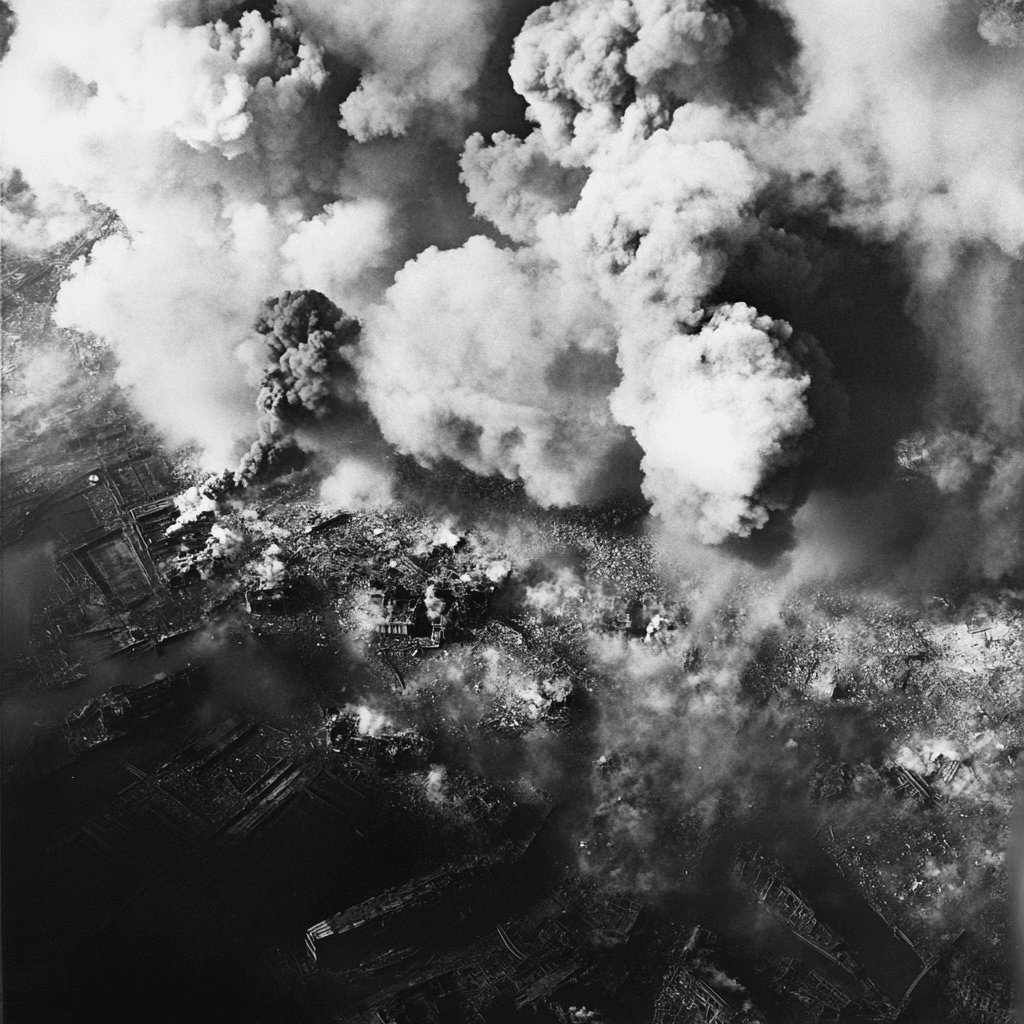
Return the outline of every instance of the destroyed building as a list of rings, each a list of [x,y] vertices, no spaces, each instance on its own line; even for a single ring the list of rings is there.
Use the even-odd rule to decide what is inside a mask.
[[[922,810],[937,807],[961,773],[970,770],[964,761],[940,753],[931,760],[921,772],[893,758],[887,758],[880,764],[863,763],[855,769],[845,769],[848,779],[855,777],[874,779],[897,797],[910,801]]]
[[[763,1024],[762,1018],[756,1013],[743,987],[719,968],[713,953],[713,936],[705,929],[698,927],[693,929],[685,943],[677,943],[670,955],[670,964],[655,1002],[652,1024],[755,1024]]]
[[[245,610],[251,614],[271,616],[283,616],[296,615],[318,606],[320,596],[312,585],[307,580],[290,580],[246,590],[244,594]]]
[[[173,487],[167,465],[158,456],[145,456],[97,465],[5,517],[4,543],[38,540],[49,542],[54,570],[53,593],[34,623],[31,652],[16,672],[28,681],[38,678],[50,688],[66,686],[85,676],[88,665],[112,656],[137,653],[186,628],[192,614],[173,597],[159,563],[176,547],[196,542],[190,534],[168,541],[166,531],[176,512],[171,495]]]
[[[388,591],[374,588],[370,593],[370,600],[376,614],[374,631],[383,636],[412,636],[427,625],[426,609],[422,598],[400,589]]]
[[[657,1000],[652,1024],[690,1024],[695,1021],[705,1024],[728,1024],[733,1021],[740,1020],[727,999],[705,981],[697,976],[683,963],[673,966],[666,976]]]
[[[325,719],[329,749],[347,759],[374,765],[380,770],[408,769],[424,766],[428,763],[433,746],[431,741],[414,730],[383,730],[372,733],[361,731],[359,715],[353,712],[342,712],[330,709]]]
[[[929,781],[918,772],[895,761],[889,760],[882,767],[879,775],[895,794],[911,800],[922,808],[933,807],[938,801],[937,794]]]
[[[891,1009],[891,1002],[865,973],[863,966],[852,957],[841,936],[819,920],[811,906],[796,888],[785,867],[758,847],[743,845],[738,852],[734,865],[734,875],[759,903],[785,924],[797,940],[858,980],[864,990],[866,1001],[884,1011]]]
[[[422,594],[412,593],[403,587],[370,589],[370,605],[375,619],[373,629],[381,646],[391,649],[423,649],[438,648],[443,642],[447,631],[458,619],[458,607],[448,594],[444,596],[431,584]]]
[[[568,914],[582,923],[589,932],[589,941],[612,948],[628,941],[642,909],[642,903],[626,893],[592,881],[584,881],[571,875],[555,892],[554,897]]]

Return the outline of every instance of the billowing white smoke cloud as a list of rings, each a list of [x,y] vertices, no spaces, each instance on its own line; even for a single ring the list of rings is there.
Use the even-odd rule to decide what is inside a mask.
[[[809,382],[784,347],[792,332],[787,324],[760,317],[749,307],[721,308],[696,338],[692,334],[702,315],[700,300],[718,282],[726,259],[714,243],[715,236],[742,229],[744,208],[752,198],[761,177],[745,154],[725,141],[703,138],[716,124],[700,109],[678,111],[671,125],[644,136],[628,113],[607,148],[591,157],[593,171],[574,210],[561,219],[562,237],[590,257],[594,280],[614,311],[622,382],[612,398],[612,409],[619,421],[631,427],[644,452],[645,490],[657,513],[686,524],[704,541],[719,542],[732,533],[746,534],[766,521],[767,513],[752,497],[770,472],[779,465],[785,445],[811,425],[802,396]],[[545,243],[557,238],[553,220],[542,228]]]
[[[369,295],[373,294],[376,278],[387,266],[390,214],[386,205],[378,200],[367,199],[362,201],[338,202],[328,205],[321,214],[298,224],[281,248],[285,262],[284,277],[291,288],[310,288],[322,292],[357,313]]]
[[[791,71],[798,93],[767,92],[761,110],[733,102],[736,48],[747,28],[736,12],[704,0],[561,0],[530,15],[516,41],[509,73],[538,128],[527,137],[469,138],[462,158],[463,179],[476,210],[512,241],[509,249],[479,237],[450,252],[428,249],[402,269],[381,302],[403,226],[365,171],[392,162],[397,181],[400,142],[376,137],[426,131],[460,142],[474,109],[473,89],[502,13],[499,0],[459,0],[453,3],[287,0],[271,18],[222,0],[83,1],[69,9],[53,0],[18,4],[19,27],[2,68],[6,165],[23,169],[54,229],[71,230],[83,198],[115,208],[127,232],[101,242],[61,292],[57,319],[104,336],[119,355],[121,379],[173,440],[201,440],[212,464],[223,465],[252,430],[252,402],[262,368],[242,341],[263,298],[290,288],[315,288],[368,321],[361,384],[388,440],[425,462],[453,457],[474,470],[521,478],[535,499],[553,504],[587,499],[630,431],[643,450],[644,487],[657,512],[707,542],[749,532],[766,522],[773,476],[794,460],[810,428],[802,347],[772,309],[709,301],[740,242],[762,230],[756,211],[764,188],[801,179],[796,201],[819,205],[825,181],[841,185],[829,213],[835,223],[910,243],[919,255],[919,305],[926,307],[950,280],[963,246],[993,246],[992,268],[1017,259],[1024,241],[1024,144],[1009,128],[1024,116],[1024,72],[1016,46],[1020,4],[948,5],[916,0],[772,0],[800,48]],[[1024,368],[1002,342],[1004,315],[967,363],[984,398],[992,508],[1012,490],[1023,425],[1013,395]],[[332,93],[328,69],[337,57],[362,74],[346,100]]]
[[[621,378],[609,405],[616,420],[631,429],[644,450],[645,491],[658,511],[708,542],[763,525],[769,508],[762,499],[774,472],[795,458],[796,439],[812,426],[804,400],[810,379],[795,359],[788,324],[751,321],[773,311],[704,310],[704,302],[721,279],[735,241],[760,230],[752,215],[759,192],[773,179],[806,180],[802,200],[819,207],[826,195],[815,182],[841,181],[844,191],[833,221],[882,237],[908,240],[919,255],[921,302],[926,304],[949,283],[962,245],[994,244],[1010,259],[1024,246],[1024,149],[1007,127],[1021,121],[1024,68],[1005,47],[1015,40],[992,25],[1017,25],[1019,4],[989,4],[981,11],[914,0],[847,5],[839,0],[778,0],[802,49],[796,69],[799,103],[773,94],[774,108],[755,116],[739,112],[728,97],[729,49],[744,24],[702,0],[562,0],[531,15],[516,41],[510,74],[539,128],[524,141],[499,132],[488,146],[479,135],[467,141],[462,174],[477,212],[521,246],[504,261],[511,269],[528,254],[593,289],[612,334]],[[464,291],[494,272],[490,264],[473,265],[485,248],[475,242],[459,256],[440,254],[405,268],[402,288],[389,296],[388,313],[375,320],[375,360],[393,344],[409,375],[430,372],[420,323],[429,319],[442,255]],[[997,339],[1009,329],[997,323],[969,367],[988,400],[993,453],[1016,445],[1021,428],[1015,385],[1024,370]],[[377,380],[372,400],[389,436],[423,457],[439,450],[478,468],[520,472],[512,462],[426,431],[424,417],[406,413]],[[474,407],[449,395],[442,376],[431,406]],[[719,323],[748,320],[749,330],[738,326],[692,337],[714,315]],[[416,314],[413,280],[426,281],[428,262],[435,278]],[[992,467],[992,485],[1005,497],[1012,472]],[[521,275],[510,272],[510,293],[521,294]],[[936,337],[958,347],[949,327]],[[478,429],[482,415],[475,411],[465,418]],[[567,501],[580,493],[566,480]]]
[[[453,457],[476,471],[523,479],[530,494],[546,504],[583,500],[599,492],[605,467],[630,428],[646,451],[647,491],[657,509],[708,541],[750,531],[766,517],[755,493],[808,421],[802,397],[805,380],[785,350],[785,326],[719,329],[733,314],[725,311],[694,340],[707,317],[700,304],[725,267],[719,236],[741,229],[762,175],[741,149],[721,139],[720,118],[705,106],[680,107],[731,38],[730,22],[700,2],[562,3],[531,15],[516,45],[511,77],[541,125],[525,142],[501,135],[493,148],[471,139],[462,165],[477,211],[524,245],[514,252],[478,237],[452,253],[428,249],[399,273],[381,306],[368,305],[388,256],[391,212],[380,201],[325,201],[324,184],[342,172],[338,144],[320,145],[325,47],[362,67],[362,84],[342,105],[341,122],[356,139],[406,132],[415,111],[438,110],[456,127],[470,112],[469,92],[490,39],[493,4],[466,0],[439,13],[411,0],[385,12],[358,1],[329,5],[299,0],[272,21],[248,11],[233,29],[217,19],[227,4],[83,5],[54,32],[57,15],[45,2],[26,12],[4,71],[13,128],[11,154],[34,182],[58,181],[118,210],[128,234],[101,241],[59,296],[57,321],[103,335],[118,352],[121,379],[173,440],[200,439],[212,464],[223,465],[252,427],[252,398],[263,366],[243,340],[262,299],[287,288],[312,287],[370,319],[362,383],[387,439],[424,462]],[[366,467],[344,464],[326,490],[335,501],[367,501]],[[708,453],[725,461],[711,472]]]
[[[908,232],[938,260],[960,242],[989,240],[1015,256],[1024,242],[1024,140],[1012,128],[1024,113],[1024,67],[1013,53],[981,42],[976,5],[935,4],[921,0],[871,0],[851,6],[839,0],[785,0],[785,8],[804,47],[802,62],[808,100],[800,117],[784,124],[775,158],[791,169],[839,170],[849,194],[847,201],[851,221],[891,233]]]
[[[772,472],[787,461],[792,440],[811,426],[803,396],[809,381],[786,348],[791,328],[743,306],[721,308],[704,327],[703,299],[721,278],[726,262],[721,240],[745,229],[748,207],[765,178],[744,151],[721,138],[722,116],[706,106],[679,104],[701,67],[718,60],[731,32],[728,20],[700,4],[574,2],[546,7],[530,17],[516,43],[511,76],[541,127],[523,142],[501,133],[489,149],[477,135],[468,141],[462,172],[477,211],[524,246],[506,251],[479,237],[453,253],[424,252],[399,274],[383,308],[371,321],[366,377],[372,406],[388,439],[423,459],[446,455],[474,469],[522,477],[530,494],[543,502],[579,501],[615,430],[610,418],[631,430],[644,451],[645,489],[656,510],[704,541],[717,542],[765,524],[768,512],[755,496]],[[575,383],[575,400],[561,394],[548,371],[558,357],[575,362],[584,351],[616,353],[615,392],[606,373],[592,392]],[[581,325],[594,341],[579,341]]]
[[[602,146],[619,125],[625,110],[634,100],[641,106],[668,114],[707,80],[708,66],[718,59],[732,32],[728,19],[703,0],[561,0],[532,14],[517,39],[510,71],[516,88],[530,103],[529,114],[538,123],[548,143],[557,148],[574,146],[582,158],[593,148]]]
[[[493,136],[492,145],[487,145],[479,132],[468,139],[462,159],[463,179],[467,186],[469,198],[479,216],[487,218],[509,237],[520,242],[537,241],[537,224],[547,213],[563,213],[574,206],[587,176],[583,169],[562,167],[540,133],[533,133],[524,142],[502,131]]]
[[[211,225],[193,199],[173,205],[168,197],[148,224],[144,211],[131,241],[118,235],[97,243],[89,260],[61,290],[55,313],[57,323],[97,332],[113,346],[119,358],[118,376],[148,416],[175,441],[198,440],[205,446],[212,469],[232,460],[234,442],[252,429],[255,378],[247,381],[235,352],[263,297],[277,289],[273,274],[274,246],[263,244],[254,252],[241,235],[246,217],[255,217],[258,233],[269,228],[263,207],[238,208]]]
[[[173,442],[199,441],[210,469],[230,464],[254,430],[253,401],[262,368],[242,343],[264,298],[290,288],[316,288],[355,313],[375,294],[392,245],[390,209],[378,199],[354,199],[340,181],[345,155],[345,133],[323,134],[340,114],[324,106],[327,81],[322,47],[305,28],[302,5],[283,5],[284,14],[271,20],[247,11],[234,29],[216,19],[240,5],[224,2],[84,2],[73,7],[46,0],[17,5],[18,28],[3,66],[4,165],[22,170],[38,196],[31,228],[20,224],[13,241],[44,243],[82,226],[79,195],[117,210],[127,233],[100,242],[61,291],[56,321],[105,337],[119,358],[119,380],[132,391],[140,407]],[[449,102],[472,83],[488,40],[484,7],[471,3],[428,12],[422,4],[405,4],[389,11],[365,3],[333,4],[330,42],[380,64],[351,102],[372,120],[370,92],[384,104],[382,81],[403,101],[416,94],[416,105]],[[452,79],[448,58],[436,49],[443,36],[449,51],[473,39]],[[408,128],[411,108],[390,118],[388,131]],[[422,83],[418,93],[405,88],[412,73]],[[406,42],[413,37],[421,47],[415,55]]]
[[[955,492],[970,476],[975,482],[964,502],[976,516],[978,569],[995,576],[1021,561],[1024,482],[1013,468],[1024,450],[1024,421],[1019,396],[1024,383],[1024,359],[1014,342],[1024,311],[1024,295],[1016,268],[1024,249],[1024,136],[1016,129],[1024,117],[1024,67],[1019,48],[1022,6],[1015,0],[968,4],[937,4],[921,0],[876,0],[850,5],[838,0],[784,0],[783,6],[801,43],[803,104],[791,117],[764,120],[738,131],[767,163],[791,174],[837,175],[844,194],[836,220],[871,235],[904,242],[916,277],[915,313],[939,357],[933,409],[938,435],[949,438],[962,424],[967,403],[974,436],[989,453],[973,452],[967,462],[949,463],[940,484]]]
[[[605,312],[589,287],[535,252],[503,250],[484,237],[474,237],[461,249],[445,252],[428,249],[398,273],[384,304],[370,318],[363,381],[385,436],[402,450],[427,462],[448,456],[476,471],[523,479],[530,494],[544,503],[567,503],[584,494],[608,451],[622,437],[608,411],[607,396],[616,381],[612,336]]]
[[[341,161],[337,141],[321,140],[315,111],[326,77],[320,50],[289,15],[266,21],[256,12],[243,13],[237,29],[208,19],[227,9],[228,4],[85,2],[73,7],[43,1],[18,8],[19,25],[3,67],[5,163],[18,166],[43,197],[71,188],[118,211],[128,233],[101,241],[61,292],[55,315],[59,323],[95,332],[109,341],[119,357],[119,379],[133,391],[143,411],[175,441],[199,440],[212,467],[231,462],[237,441],[253,432],[253,401],[260,368],[246,371],[235,354],[263,299],[286,288],[316,282],[343,303],[358,305],[360,280],[389,246],[386,213],[377,202],[335,202],[317,216],[320,179]]]
[[[341,126],[360,142],[384,135],[405,135],[421,108],[440,109],[453,134],[475,110],[469,93],[478,76],[491,39],[492,21],[500,5],[496,0],[447,0],[443,4],[427,0],[398,0],[384,5],[375,0],[293,0],[292,6],[299,15],[317,27],[328,48],[364,69],[358,88],[341,103]]]
[[[613,397],[612,406],[621,421],[630,423],[644,451],[645,492],[653,499],[653,512],[671,521],[696,521],[698,538],[711,543],[722,541],[731,533],[746,535],[767,522],[768,509],[755,498],[767,470],[791,461],[786,445],[811,425],[802,397],[809,381],[782,346],[792,332],[786,323],[759,316],[749,305],[721,306],[698,335],[651,339],[630,356],[637,362]]]

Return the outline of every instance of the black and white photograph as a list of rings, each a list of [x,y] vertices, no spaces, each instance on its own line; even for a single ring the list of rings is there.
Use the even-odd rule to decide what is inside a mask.
[[[1024,970],[1020,760],[1024,752],[1024,0],[0,0],[0,1021],[20,1024],[1014,1024]]]

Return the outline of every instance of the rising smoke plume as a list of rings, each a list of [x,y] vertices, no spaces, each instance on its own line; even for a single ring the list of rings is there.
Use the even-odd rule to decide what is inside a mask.
[[[363,411],[356,392],[356,377],[351,355],[361,330],[357,321],[346,315],[323,294],[315,291],[287,292],[277,298],[267,300],[254,325],[254,348],[262,350],[266,363],[256,401],[260,435],[242,461],[237,474],[243,485],[274,474],[279,467],[302,464],[302,446],[296,434],[325,421],[359,420]],[[252,354],[253,363],[261,356]]]
[[[861,517],[872,492],[879,536],[920,577],[959,571],[997,577],[1020,562],[1023,363],[1011,339],[1022,302],[1014,264],[1024,237],[1024,154],[1007,127],[1020,120],[1019,5],[894,3],[566,0],[536,9],[472,0],[450,5],[283,2],[271,10],[212,2],[82,5],[59,15],[48,3],[13,5],[18,27],[4,61],[5,165],[25,176],[35,198],[9,202],[13,224],[46,224],[15,235],[37,245],[83,223],[83,201],[115,209],[125,231],[100,240],[60,290],[56,320],[105,337],[140,408],[175,442],[200,441],[208,468],[228,467],[287,406],[261,404],[264,359],[246,339],[266,297],[311,288],[365,323],[358,359],[324,367],[368,404],[387,442],[426,465],[453,459],[474,472],[518,479],[541,504],[586,502],[631,484],[638,469],[654,513],[678,535],[714,544],[757,534],[805,502],[795,533]],[[958,470],[929,475],[912,537],[887,522],[916,501],[899,488],[895,443],[919,432],[938,438],[967,433],[985,441]],[[524,110],[526,119],[476,133],[492,44],[516,31],[502,110]],[[857,262],[891,266],[876,297]],[[933,541],[968,531],[986,538],[979,546]],[[311,413],[323,448],[333,417]],[[888,564],[895,553],[883,544],[864,556]]]

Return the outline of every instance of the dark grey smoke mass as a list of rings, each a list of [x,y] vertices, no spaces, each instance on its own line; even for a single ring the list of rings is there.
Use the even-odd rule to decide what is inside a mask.
[[[291,467],[298,468],[304,463],[303,449],[316,448],[316,436],[324,428],[352,447],[372,437],[368,410],[358,397],[354,355],[361,326],[320,292],[286,292],[276,299],[268,299],[253,325],[257,346],[264,346],[266,362],[256,400],[259,436],[242,460],[236,475],[242,485],[269,478]]]

